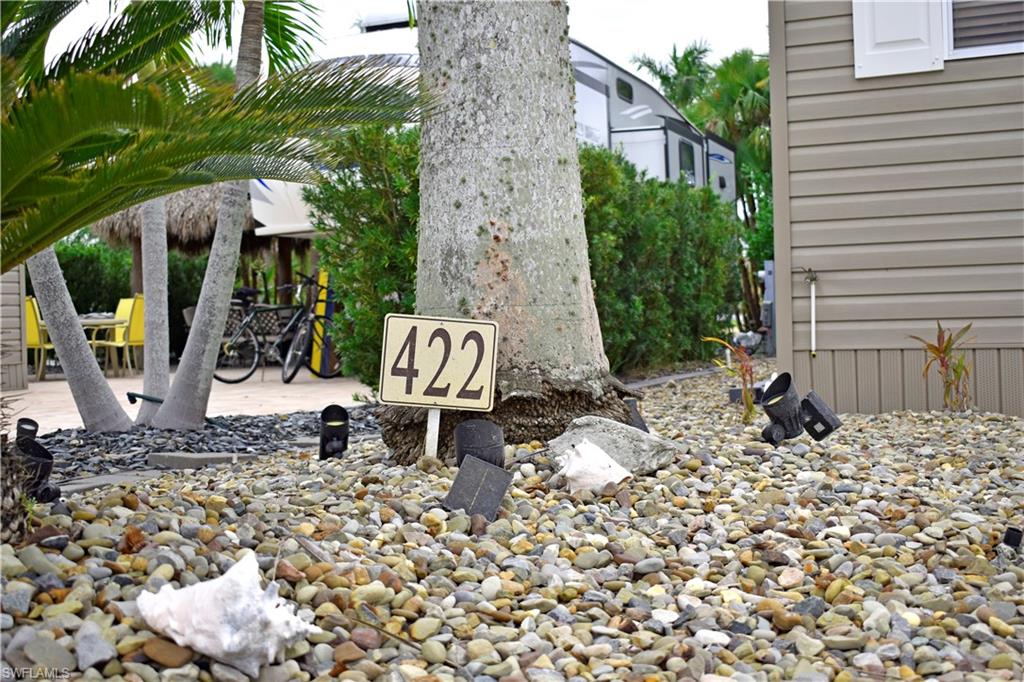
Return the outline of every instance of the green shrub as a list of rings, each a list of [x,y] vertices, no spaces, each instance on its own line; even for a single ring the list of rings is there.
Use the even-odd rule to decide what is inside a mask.
[[[642,178],[621,156],[604,149],[582,147],[580,157],[591,272],[606,351],[613,371],[662,366],[688,359],[709,357],[713,351],[700,341],[702,336],[719,336],[725,327],[718,319],[730,312],[729,288],[732,269],[739,256],[739,223],[730,207],[723,205],[711,191]],[[333,272],[332,285],[342,308],[336,323],[344,371],[374,386],[378,378],[384,314],[415,310],[416,229],[418,214],[418,131],[363,127],[343,135],[335,142],[348,162],[330,181],[306,191],[305,197],[313,209],[312,222],[324,236],[317,242],[322,264]]]
[[[730,310],[728,291],[739,250],[739,224],[730,207],[721,203],[709,188],[694,189],[683,183],[667,183],[641,177],[634,167],[617,154],[601,148],[586,146],[579,151],[591,271],[606,353],[613,371],[659,367],[689,359],[710,357],[714,352],[700,341],[701,337],[721,335],[725,326],[718,320]]]
[[[92,236],[87,230],[82,230],[53,245],[76,310],[79,314],[115,311],[120,298],[131,296],[131,274],[132,258],[130,250],[125,248],[113,248]],[[187,339],[187,332],[181,311],[185,308],[194,305],[198,299],[207,262],[207,256],[187,256],[171,251],[168,256],[168,296],[170,352],[179,358]],[[33,296],[31,281],[27,281],[27,292]]]
[[[345,159],[345,169],[335,175],[332,182],[305,189],[304,195],[312,210],[312,223],[326,236],[316,242],[321,264],[331,270],[333,290],[341,312],[335,317],[335,347],[341,356],[343,374],[357,376],[367,384],[376,385],[378,380],[384,317],[389,313],[410,313],[414,311],[417,246],[416,230],[419,209],[418,166],[419,131],[416,127],[397,131],[392,128],[361,126],[341,136],[335,143]]]
[[[755,225],[753,231],[747,234],[749,258],[757,269],[763,268],[764,262],[774,258],[772,174],[746,167],[743,170],[747,178],[748,185],[752,188],[758,211],[755,215]]]

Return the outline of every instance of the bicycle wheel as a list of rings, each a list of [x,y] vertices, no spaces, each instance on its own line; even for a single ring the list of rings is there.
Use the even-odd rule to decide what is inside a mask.
[[[333,378],[341,374],[341,360],[329,339],[330,319],[318,315],[313,318],[310,351],[305,356],[307,368],[316,376],[320,378]],[[322,348],[323,356],[318,366],[314,366],[312,359],[312,348],[318,345]]]
[[[227,336],[223,339],[219,348],[214,378],[224,383],[233,384],[243,382],[253,374],[258,364],[260,355],[260,348],[256,335],[250,328],[246,327],[232,341],[232,335]]]
[[[285,384],[290,383],[294,378],[303,364],[309,347],[312,325],[308,318],[297,327],[286,354],[282,360],[282,379]]]

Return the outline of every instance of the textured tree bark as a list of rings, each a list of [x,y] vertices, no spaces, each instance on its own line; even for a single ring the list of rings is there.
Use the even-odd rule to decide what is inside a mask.
[[[167,217],[166,196],[148,201],[142,208],[142,262],[145,299],[144,308],[144,363],[143,394],[165,399],[169,386],[169,332],[168,309]],[[143,401],[136,418],[137,424],[149,424],[159,407],[156,403]]]
[[[575,417],[593,413],[627,422],[629,412],[620,397],[628,391],[609,375],[590,279],[573,112],[574,83],[568,45],[567,8],[564,2],[476,2],[420,1],[418,14],[422,82],[442,100],[438,112],[423,121],[420,166],[421,195],[417,273],[417,310],[418,314],[495,320],[499,326],[496,408],[488,417],[503,426],[508,443],[553,438]],[[382,434],[400,461],[412,461],[422,453],[426,411],[388,406],[380,411]],[[460,420],[480,413],[444,412],[439,453],[450,452],[452,427]]]
[[[165,401],[151,421],[159,428],[180,429],[197,429],[202,427],[209,399],[219,344],[226,322],[237,269],[248,191],[248,181],[226,182],[220,201],[217,226],[192,327],[172,386]],[[263,0],[246,0],[239,45],[235,87],[236,92],[256,81],[259,75],[261,59],[264,9]]]
[[[80,324],[56,255],[51,246],[28,259],[27,263],[33,286],[50,339],[54,346],[76,405],[86,430],[100,432],[125,431],[131,428],[132,422],[116,399],[95,358]]]
[[[134,238],[131,240],[132,260],[132,264],[130,274],[130,285],[133,295],[143,293],[144,287],[143,260],[144,260],[142,238]]]

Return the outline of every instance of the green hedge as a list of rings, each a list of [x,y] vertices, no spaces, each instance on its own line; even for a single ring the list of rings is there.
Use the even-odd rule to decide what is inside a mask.
[[[724,326],[719,320],[733,308],[729,293],[733,267],[740,255],[739,222],[731,208],[722,204],[710,190],[646,179],[618,154],[587,146],[580,149],[581,172],[592,279],[606,350],[613,371],[659,367],[689,359],[710,357],[715,350],[700,342],[700,336],[722,334]],[[418,217],[418,130],[362,127],[342,135],[335,143],[347,164],[332,179],[305,192],[315,226],[324,236],[317,242],[322,264],[333,272],[332,286],[343,311],[336,320],[344,372],[376,386],[384,314],[415,310],[416,229]]]
[[[111,247],[93,237],[86,229],[55,244],[54,248],[75,307],[79,314],[116,310],[119,299],[131,296],[131,253],[129,249]],[[185,308],[194,305],[198,299],[207,260],[206,256],[187,256],[171,251],[168,258],[168,296],[170,352],[179,357],[188,338],[181,311]],[[34,294],[30,280],[27,284],[28,294]]]

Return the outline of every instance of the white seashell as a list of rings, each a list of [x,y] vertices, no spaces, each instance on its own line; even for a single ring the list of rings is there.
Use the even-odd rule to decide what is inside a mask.
[[[157,593],[143,592],[136,598],[139,612],[148,626],[184,646],[236,668],[253,678],[258,677],[261,666],[282,658],[286,648],[307,635],[321,632],[320,628],[302,621],[294,613],[294,605],[277,596],[278,584],[272,581],[264,591],[260,586],[260,577],[255,553],[248,552],[221,577],[177,590],[166,584]]]
[[[617,484],[631,477],[630,473],[609,456],[603,449],[585,438],[580,443],[565,451],[561,460],[562,468],[558,473],[564,477],[570,492],[574,494],[582,489],[600,493],[608,483]]]

